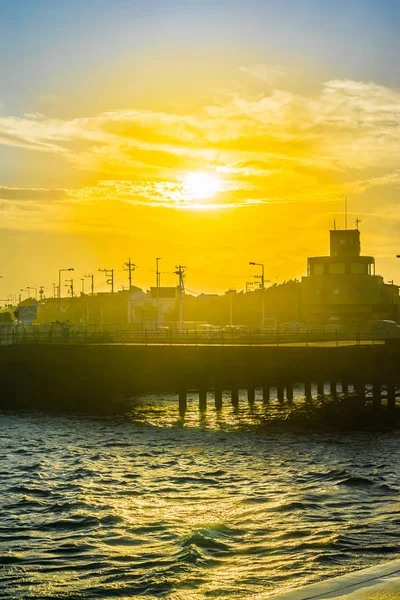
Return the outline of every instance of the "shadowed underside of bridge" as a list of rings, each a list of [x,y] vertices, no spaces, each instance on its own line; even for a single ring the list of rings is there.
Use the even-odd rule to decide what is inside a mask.
[[[117,397],[149,393],[166,393],[197,389],[226,389],[272,385],[285,385],[295,382],[339,381],[400,385],[400,348],[395,346],[359,346],[334,348],[258,347],[101,346],[37,345],[33,344],[0,348],[0,372],[2,383],[1,402],[3,406],[38,408],[67,409],[108,408]]]

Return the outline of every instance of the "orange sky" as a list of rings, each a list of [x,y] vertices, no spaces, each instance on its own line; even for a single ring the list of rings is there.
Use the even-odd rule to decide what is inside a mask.
[[[45,286],[49,295],[60,268],[73,267],[77,289],[83,275],[104,267],[115,268],[118,287],[128,283],[122,265],[129,257],[138,265],[134,282],[145,289],[155,283],[155,256],[161,257],[162,284],[175,285],[174,266],[179,263],[187,266],[187,288],[196,292],[243,289],[254,273],[248,261],[265,262],[266,278],[274,282],[305,275],[307,256],[328,253],[328,231],[335,222],[342,227],[344,198],[348,198],[350,228],[360,217],[363,253],[377,256],[377,271],[387,279],[399,280],[400,263],[394,256],[400,253],[398,191],[400,176],[399,165],[400,92],[392,82],[362,78],[353,64],[351,73],[326,64],[315,54],[315,71],[310,70],[310,56],[263,56],[242,39],[225,58],[218,41],[212,42],[199,54],[199,42],[182,39],[174,50],[162,37],[145,55],[126,50],[87,71],[86,81],[78,67],[75,80],[71,64],[63,67],[64,81],[45,88],[21,108],[0,101],[0,187],[2,268],[1,297],[27,286]],[[198,172],[214,188],[204,197],[187,183]],[[105,289],[105,276],[96,273],[96,289]],[[131,95],[134,83],[138,88],[135,98]],[[77,87],[68,96],[68,85]]]

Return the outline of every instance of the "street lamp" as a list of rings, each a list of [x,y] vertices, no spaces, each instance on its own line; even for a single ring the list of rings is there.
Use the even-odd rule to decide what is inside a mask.
[[[159,262],[161,259],[161,257],[157,257],[156,260],[156,330],[158,330],[159,324],[159,295],[160,279]]]
[[[74,268],[67,268],[65,269],[59,269],[59,276],[58,295],[58,310],[59,316],[60,318],[61,308],[61,273],[63,272],[70,271],[74,271]]]

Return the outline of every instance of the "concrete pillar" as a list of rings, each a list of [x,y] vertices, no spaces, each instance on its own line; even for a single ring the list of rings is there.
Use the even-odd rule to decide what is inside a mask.
[[[312,397],[312,391],[311,382],[307,381],[304,385],[305,385],[305,396],[307,399],[311,399]]]
[[[374,409],[380,409],[381,407],[381,398],[382,400],[381,391],[381,383],[377,382],[373,382],[373,405]]]
[[[361,405],[365,405],[365,382],[358,382],[355,384],[355,388],[357,399]]]
[[[204,388],[200,388],[199,393],[199,408],[200,412],[205,412],[207,407],[207,390]]]
[[[289,383],[287,383],[286,392],[287,390],[287,399],[289,402],[293,401],[294,392],[293,389],[293,383],[291,382]]]
[[[317,384],[317,392],[318,396],[324,396],[324,381],[318,381]]]
[[[251,386],[251,387],[248,388],[247,396],[248,394],[248,401],[251,407],[252,405],[253,407],[255,400],[255,388]]]
[[[263,401],[264,403],[268,403],[270,399],[270,387],[268,384],[264,384],[263,388],[262,389]]]
[[[342,380],[341,384],[342,388],[342,393],[346,394],[348,393],[349,385],[348,381],[346,380]]]
[[[179,411],[182,415],[183,414],[186,412],[187,408],[187,394],[186,390],[180,390],[179,393]]]
[[[395,411],[396,403],[396,396],[395,385],[391,384],[387,384],[387,397],[388,411],[392,413]]]
[[[232,405],[234,408],[238,408],[239,404],[239,389],[235,387],[236,388],[232,388],[231,393],[231,401]]]
[[[336,397],[337,395],[337,389],[336,382],[335,380],[331,380],[330,383],[330,394],[332,397]]]
[[[217,411],[220,411],[222,408],[222,389],[220,388],[216,388],[214,393],[215,399],[215,407]]]
[[[280,402],[283,402],[284,400],[284,386],[280,384],[278,384],[277,387],[277,397]]]

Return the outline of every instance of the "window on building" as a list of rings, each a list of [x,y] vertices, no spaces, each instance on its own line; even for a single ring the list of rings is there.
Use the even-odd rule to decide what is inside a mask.
[[[351,275],[352,274],[365,274],[367,273],[366,266],[368,266],[363,263],[351,263],[350,268]]]
[[[312,271],[314,275],[322,275],[324,272],[324,265],[320,263],[318,264],[319,263],[315,264],[314,263]]]
[[[330,274],[344,274],[345,272],[345,264],[343,263],[331,263],[329,266],[329,270]]]

